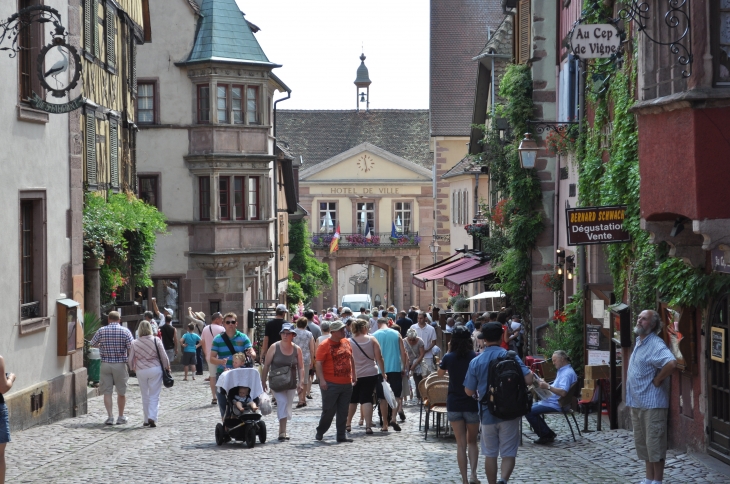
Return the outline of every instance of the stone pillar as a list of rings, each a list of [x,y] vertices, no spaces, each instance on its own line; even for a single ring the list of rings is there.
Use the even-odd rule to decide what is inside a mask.
[[[409,304],[410,306],[417,305],[416,298],[416,293],[420,293],[420,288],[413,286],[410,292],[410,299]],[[410,272],[411,274],[417,271],[417,256],[409,256],[410,262]],[[412,280],[409,277],[408,281]]]
[[[84,263],[86,287],[84,298],[85,307],[84,308],[85,312],[91,312],[101,318],[100,293],[100,275],[99,271],[100,267],[98,259],[90,258]]]
[[[339,306],[339,303],[337,299],[338,287],[338,274],[336,260],[335,256],[330,256],[327,261],[329,266],[330,273],[333,281],[329,296],[329,302],[330,306]]]
[[[403,256],[395,256],[396,263],[395,274],[395,300],[394,302],[396,307],[399,311],[403,309]]]

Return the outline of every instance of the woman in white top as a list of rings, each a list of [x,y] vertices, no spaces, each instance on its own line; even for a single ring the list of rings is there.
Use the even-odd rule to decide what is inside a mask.
[[[160,339],[152,335],[152,327],[148,321],[142,321],[139,326],[139,338],[133,341],[128,357],[130,368],[136,372],[141,392],[143,411],[143,426],[155,427],[158,420],[159,398],[162,387],[162,367],[168,370],[170,369],[170,362]]]

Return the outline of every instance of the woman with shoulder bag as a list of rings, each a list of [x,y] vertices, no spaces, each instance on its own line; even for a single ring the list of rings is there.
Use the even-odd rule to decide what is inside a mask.
[[[292,323],[283,323],[280,332],[282,340],[268,348],[265,358],[265,364],[261,374],[263,390],[267,392],[267,379],[277,403],[277,414],[279,421],[279,441],[289,440],[289,436],[286,431],[287,427],[287,420],[292,418],[292,405],[294,397],[303,390],[305,379],[302,351],[297,345],[293,344],[293,339],[296,332]]]
[[[352,353],[355,364],[355,372],[357,379],[352,391],[346,425],[346,431],[351,432],[351,423],[359,403],[361,407],[361,418],[365,421],[367,435],[373,434],[372,428],[373,412],[373,393],[378,382],[378,366],[383,377],[387,381],[384,364],[378,340],[368,334],[369,330],[369,321],[358,319],[352,323],[353,338],[349,338],[352,343]]]
[[[151,324],[147,321],[142,321],[138,329],[139,338],[132,342],[128,360],[131,369],[136,372],[141,392],[143,411],[143,426],[154,428],[158,419],[159,403],[159,398],[163,383],[163,368],[170,372],[170,363],[161,340],[152,334]]]

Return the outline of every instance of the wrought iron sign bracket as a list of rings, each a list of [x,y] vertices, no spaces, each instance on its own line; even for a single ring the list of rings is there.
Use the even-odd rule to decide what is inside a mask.
[[[560,122],[554,121],[528,120],[527,124],[535,128],[535,134],[543,134],[552,131],[556,133],[564,139],[565,139],[571,128],[578,125],[580,123],[573,121]]]
[[[0,51],[10,51],[9,56],[13,59],[23,47],[18,45],[21,33],[29,28],[32,23],[52,23],[54,26],[53,39],[61,38],[63,40],[68,37],[68,33],[61,22],[61,14],[55,9],[49,6],[43,5],[34,5],[21,10],[0,23],[0,45],[8,38],[11,42],[11,47],[0,47]]]
[[[681,75],[685,78],[691,77],[693,58],[691,40],[691,33],[690,0],[666,0],[667,4],[664,16],[664,21],[670,31],[678,33],[673,40],[665,42],[654,39],[646,32],[647,22],[651,17],[650,12],[650,5],[648,1],[632,0],[623,0],[624,6],[618,13],[618,19],[632,21],[638,26],[638,31],[643,32],[648,40],[658,45],[668,46],[673,55],[677,55],[677,63],[684,68]],[[681,31],[683,24],[685,28]]]

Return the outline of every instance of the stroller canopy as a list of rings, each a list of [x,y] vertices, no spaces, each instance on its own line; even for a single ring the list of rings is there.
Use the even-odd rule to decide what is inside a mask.
[[[263,393],[263,388],[261,382],[261,377],[258,371],[252,368],[239,368],[227,371],[221,374],[215,386],[222,388],[227,394],[233,388],[242,386],[250,388],[250,397],[253,399],[257,398]]]

